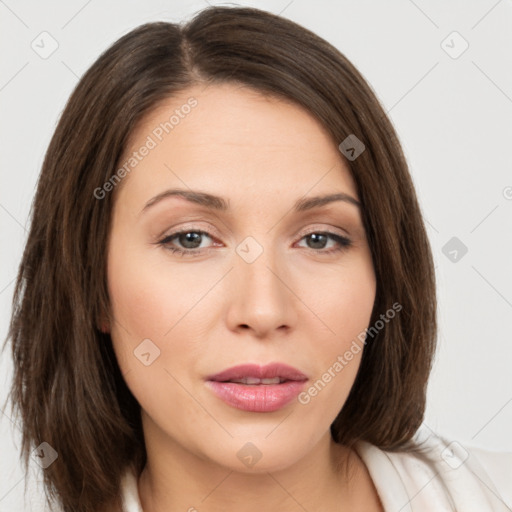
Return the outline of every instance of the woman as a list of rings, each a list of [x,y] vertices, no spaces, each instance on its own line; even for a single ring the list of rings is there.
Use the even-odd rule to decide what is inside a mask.
[[[263,510],[363,510],[367,511],[446,510],[511,510],[512,456],[465,448],[421,427],[436,337],[435,279],[430,248],[412,183],[395,131],[367,83],[346,58],[324,40],[288,20],[255,9],[211,7],[182,27],[168,23],[147,23],[121,38],[92,65],[70,98],[48,149],[35,198],[30,234],[19,272],[10,331],[15,369],[11,398],[22,416],[24,461],[36,449],[48,494],[64,511]]]

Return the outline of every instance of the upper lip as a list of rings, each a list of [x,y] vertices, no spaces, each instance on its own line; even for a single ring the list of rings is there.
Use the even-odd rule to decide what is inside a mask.
[[[281,363],[266,364],[268,365],[244,364],[235,366],[222,371],[216,374],[208,376],[207,380],[222,382],[250,377],[262,379],[278,377],[283,380],[303,381],[307,380],[307,376],[297,369],[288,365]]]

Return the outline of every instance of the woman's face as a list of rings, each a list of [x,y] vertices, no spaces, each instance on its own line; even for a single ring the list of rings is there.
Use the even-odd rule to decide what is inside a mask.
[[[306,204],[311,198],[337,194],[358,200],[356,187],[337,147],[319,123],[302,108],[232,84],[194,87],[160,105],[136,130],[121,163],[131,158],[132,167],[117,187],[108,251],[108,284],[111,302],[110,330],[116,355],[130,390],[141,405],[146,443],[157,440],[163,451],[187,453],[238,471],[268,471],[286,467],[305,456],[317,443],[330,437],[329,427],[345,403],[359,367],[362,351],[355,350],[354,341],[369,324],[376,288],[374,270],[359,207],[348,199]],[[221,377],[214,385],[208,377],[246,363],[257,367]],[[294,376],[276,368],[258,374],[258,367],[276,363],[291,366],[299,372]],[[166,192],[177,189],[202,199],[198,202]],[[274,378],[270,381],[219,382],[245,377]]]

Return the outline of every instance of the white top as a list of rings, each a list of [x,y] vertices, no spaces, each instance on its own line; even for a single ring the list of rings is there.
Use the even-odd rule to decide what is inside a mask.
[[[414,437],[415,442],[424,442],[425,451],[421,454],[410,451],[404,452],[384,451],[375,446],[362,441],[356,445],[356,450],[367,467],[386,512],[512,512],[512,452],[494,452],[471,446],[465,446],[434,434],[426,427],[422,425]],[[126,471],[122,484],[123,512],[143,512],[137,490],[137,476],[130,471]]]

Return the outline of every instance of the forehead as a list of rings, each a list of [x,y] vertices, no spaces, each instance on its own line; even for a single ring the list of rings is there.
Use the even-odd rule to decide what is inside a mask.
[[[341,188],[352,195],[357,196],[354,182],[336,144],[321,123],[305,109],[290,101],[267,95],[246,86],[227,83],[211,85],[195,85],[160,103],[141,121],[133,133],[124,155],[125,160],[151,137],[156,146],[137,166],[137,172],[131,172],[128,180],[135,186],[143,180],[151,179],[156,188],[173,182],[182,186],[209,188],[213,191],[218,188],[230,184],[234,193],[242,187],[249,192],[253,187],[295,189],[297,194],[302,195],[317,184],[324,190],[331,187]]]
[[[193,97],[198,104],[182,117],[172,131],[175,143],[205,143],[211,141],[217,141],[226,144],[251,144],[255,146],[264,144],[268,147],[286,144],[297,146],[308,140],[310,144],[327,143],[329,138],[321,123],[303,108],[289,100],[269,95],[244,85],[226,83],[210,85],[195,85],[160,103],[143,119],[134,135],[142,135],[161,122],[169,119],[172,114],[184,106]]]

